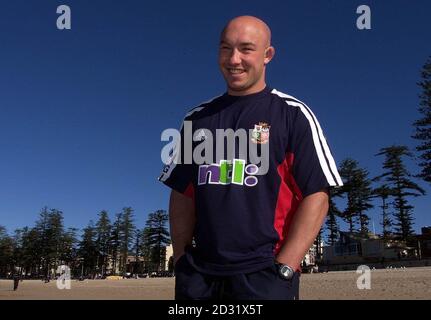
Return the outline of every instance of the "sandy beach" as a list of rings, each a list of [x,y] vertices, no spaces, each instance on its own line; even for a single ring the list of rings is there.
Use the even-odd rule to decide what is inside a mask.
[[[361,290],[357,289],[357,280],[361,276],[354,271],[344,271],[314,274],[302,274],[301,279],[301,287],[300,296],[302,300],[355,299],[361,300],[378,299],[431,299],[431,267],[420,268],[371,270],[371,288]],[[12,280],[0,280],[0,300],[18,300],[22,299],[39,300],[73,300],[80,299],[87,300],[91,299],[100,300],[172,300],[174,296],[174,278],[146,278],[144,279],[105,280],[90,280],[80,281],[72,280],[70,289],[58,290],[55,279],[49,283],[45,283],[39,280],[25,280],[20,283],[17,292],[12,290]]]

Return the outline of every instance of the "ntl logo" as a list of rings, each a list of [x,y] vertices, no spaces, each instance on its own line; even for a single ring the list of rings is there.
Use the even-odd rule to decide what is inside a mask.
[[[246,165],[246,161],[241,159],[233,159],[233,162],[228,160],[221,160],[220,164],[202,165],[199,166],[198,175],[198,185],[211,184],[220,184],[225,185],[230,184],[245,185],[250,187],[254,186],[258,183],[258,179],[254,175],[258,174],[259,168],[257,165],[253,164]]]

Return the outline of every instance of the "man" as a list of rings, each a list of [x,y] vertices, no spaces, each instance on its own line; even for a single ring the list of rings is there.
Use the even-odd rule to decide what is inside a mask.
[[[15,292],[18,288],[19,283],[20,279],[20,275],[17,273],[19,272],[15,272],[13,275],[13,289]]]
[[[313,242],[325,218],[328,208],[328,188],[342,185],[335,163],[319,124],[311,110],[302,102],[267,86],[265,80],[266,67],[274,56],[275,50],[271,45],[271,33],[269,27],[260,19],[249,16],[241,16],[230,21],[221,34],[219,53],[219,66],[227,85],[227,93],[191,110],[184,119],[192,123],[193,132],[216,133],[217,129],[245,129],[252,133],[248,140],[261,148],[268,147],[268,168],[266,174],[258,173],[262,168],[254,165],[250,156],[239,158],[237,152],[229,162],[216,160],[213,164],[185,164],[173,162],[176,154],[172,154],[172,162],[165,166],[160,180],[173,189],[170,198],[170,222],[176,278],[175,299],[299,299],[299,270],[301,261]],[[176,151],[185,149],[177,146]]]

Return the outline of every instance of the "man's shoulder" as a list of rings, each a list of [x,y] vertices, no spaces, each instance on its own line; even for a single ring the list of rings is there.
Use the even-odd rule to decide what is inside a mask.
[[[203,102],[192,108],[187,111],[185,116],[185,120],[187,120],[197,115],[205,110],[212,105],[216,104],[223,95],[218,95],[214,97]]]
[[[277,97],[278,103],[284,110],[287,110],[286,114],[291,125],[295,128],[308,128],[311,123],[309,122],[316,118],[313,112],[306,103],[292,95],[274,89],[270,92]]]
[[[277,89],[273,89],[270,93],[274,95],[287,106],[295,107],[299,107],[302,106],[307,107],[305,103],[301,100],[291,95],[284,92],[278,91]]]

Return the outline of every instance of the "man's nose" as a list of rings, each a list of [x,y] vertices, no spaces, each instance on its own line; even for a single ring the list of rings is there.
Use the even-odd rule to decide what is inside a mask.
[[[230,59],[230,63],[233,64],[237,64],[241,63],[241,59],[239,50],[235,49],[233,49],[231,53]]]

